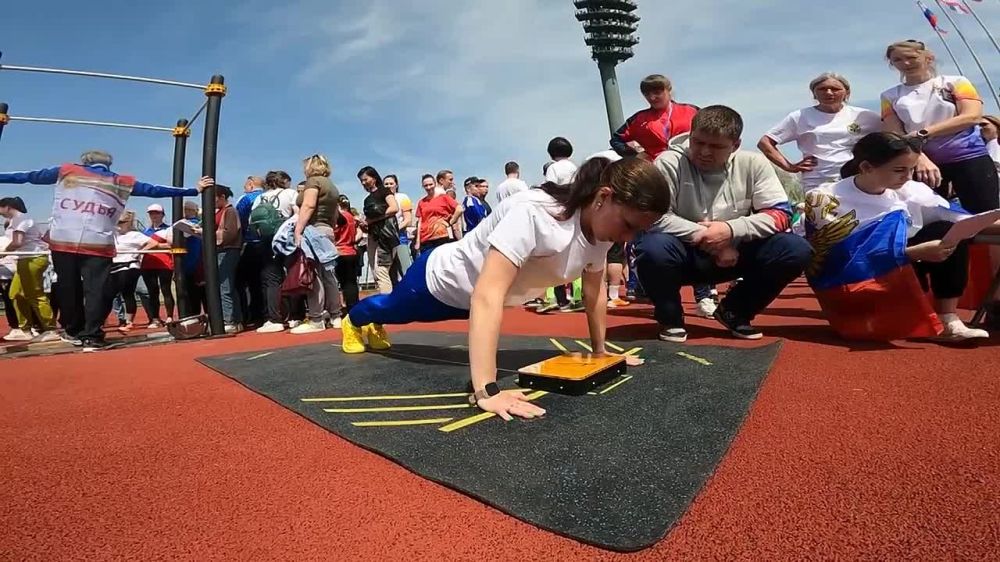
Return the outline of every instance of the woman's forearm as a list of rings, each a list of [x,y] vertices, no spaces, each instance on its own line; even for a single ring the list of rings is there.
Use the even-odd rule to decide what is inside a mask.
[[[759,141],[757,147],[773,164],[786,171],[791,171],[793,165],[783,154],[778,148],[774,140],[767,136],[763,136]]]
[[[315,205],[305,202],[300,209],[294,231],[295,235],[302,235],[306,226],[307,226],[315,210]]]
[[[599,274],[594,272],[585,272],[583,279],[583,298],[585,307],[592,350],[598,354],[605,353],[606,321],[607,301],[604,269]]]
[[[977,114],[959,115],[927,127],[926,129],[930,137],[942,136],[951,134],[965,130],[979,123],[982,119],[981,112]]]
[[[487,292],[483,294],[474,294],[471,303],[469,333],[469,357],[472,383],[474,392],[481,390],[488,384],[496,381],[496,358],[503,311],[503,295]]]

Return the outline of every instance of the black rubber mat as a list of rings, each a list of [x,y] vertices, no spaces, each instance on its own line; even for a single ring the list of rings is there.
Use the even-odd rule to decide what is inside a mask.
[[[468,386],[466,334],[405,332],[394,335],[394,348],[383,354],[346,355],[329,343],[199,359],[202,363],[354,443],[378,453],[420,475],[478,499],[524,521],[582,542],[617,551],[636,551],[658,542],[680,517],[721,460],[743,420],[781,344],[750,349],[666,344],[658,341],[621,344],[626,352],[640,345],[645,364],[585,396],[540,395],[533,398],[549,412],[543,419],[504,423],[498,416],[486,419],[478,409],[470,408],[463,394]],[[499,355],[499,368],[512,370],[558,354],[560,347],[582,352],[581,343],[571,339],[504,337]],[[514,373],[501,373],[501,387],[516,387]]]

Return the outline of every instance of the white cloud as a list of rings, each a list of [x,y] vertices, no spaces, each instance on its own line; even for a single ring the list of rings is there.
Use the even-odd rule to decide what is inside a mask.
[[[607,147],[608,133],[600,80],[570,0],[511,0],[496,3],[434,0],[414,4],[388,0],[328,4],[305,0],[294,6],[280,6],[280,19],[295,26],[294,39],[300,57],[293,70],[302,88],[316,93],[328,118],[355,124],[356,130],[332,132],[346,135],[381,170],[406,174],[404,184],[415,185],[417,173],[451,167],[461,176],[474,174],[497,178],[506,159],[520,160],[528,180],[539,180],[546,141],[559,134],[572,140],[579,158]],[[917,9],[908,1],[845,0],[837,3],[792,3],[782,0],[709,0],[683,4],[639,0],[640,39],[635,58],[618,67],[626,116],[644,105],[636,85],[644,75],[658,71],[672,76],[678,99],[702,106],[722,102],[739,110],[746,120],[745,146],[753,146],[761,134],[786,113],[811,103],[806,84],[818,73],[834,69],[852,79],[855,101],[873,107],[880,92],[897,79],[882,57],[885,45],[900,38],[919,37],[934,45],[936,40]],[[997,21],[1000,10],[987,15]]]

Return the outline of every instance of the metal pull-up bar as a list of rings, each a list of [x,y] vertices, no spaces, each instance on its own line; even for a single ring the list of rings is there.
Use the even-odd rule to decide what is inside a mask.
[[[72,124],[108,127],[171,132],[173,132],[174,128],[154,126],[109,122],[104,122],[81,120],[31,117],[8,116],[9,121],[37,122],[41,123]]]
[[[15,71],[70,75],[112,79],[148,83],[190,88],[204,90],[206,86],[203,84],[196,84],[169,80],[105,73],[41,67],[0,64],[0,71]],[[2,58],[2,52],[0,52],[0,58]]]
[[[179,119],[175,128],[63,119],[9,117],[7,104],[0,102],[0,137],[6,124],[13,120],[115,127],[171,132],[175,139],[173,182],[175,186],[183,185],[186,140],[190,134],[190,127],[203,111],[206,113],[202,160],[202,176],[216,177],[217,149],[221,101],[227,92],[223,75],[213,75],[208,85],[116,74],[25,66],[0,65],[0,70],[72,75],[149,83],[197,89],[203,91],[207,99],[191,119]],[[215,205],[215,187],[211,186],[202,192],[201,197],[203,211],[202,224],[204,234],[202,262],[204,271],[206,309],[212,334],[216,336],[224,336],[215,234],[215,214],[211,211]],[[183,216],[182,198],[176,196],[173,201],[173,213],[176,221]],[[175,268],[175,279],[181,288],[182,268]]]

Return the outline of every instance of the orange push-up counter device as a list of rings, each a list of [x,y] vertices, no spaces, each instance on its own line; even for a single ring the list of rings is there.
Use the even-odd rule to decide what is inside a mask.
[[[626,362],[624,356],[597,356],[587,353],[568,353],[529,365],[518,370],[518,384],[523,387],[562,394],[575,395],[585,394],[617,377],[626,373]]]

